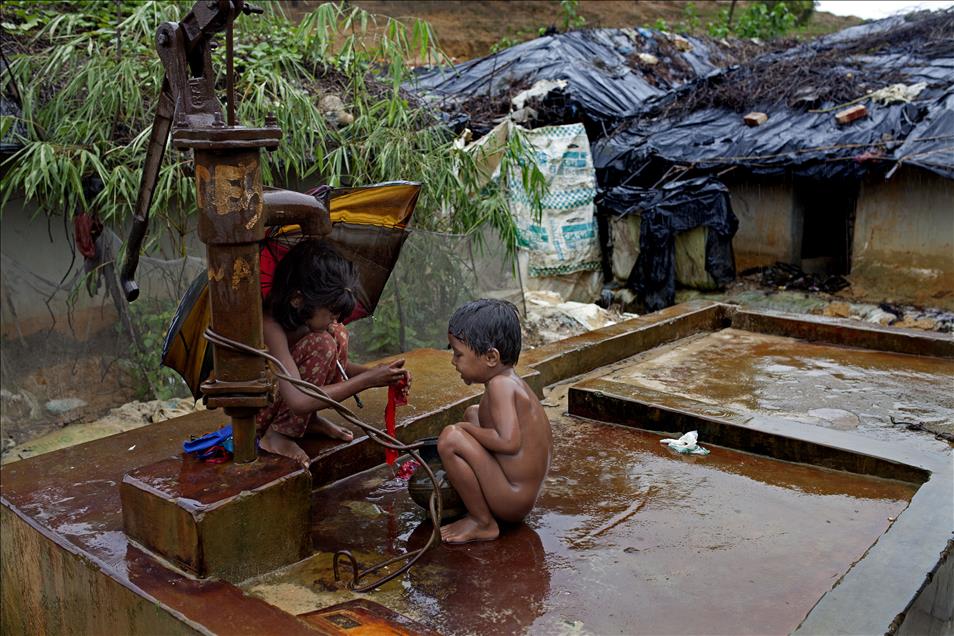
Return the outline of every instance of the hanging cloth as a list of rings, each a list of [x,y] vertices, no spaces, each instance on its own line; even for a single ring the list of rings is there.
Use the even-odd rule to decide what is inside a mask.
[[[388,397],[385,412],[386,433],[394,438],[396,435],[396,423],[395,419],[397,406],[403,406],[407,404],[407,397],[408,389],[406,381],[403,378],[401,381],[388,386]],[[397,459],[399,454],[397,450],[386,449],[386,464],[393,465]]]

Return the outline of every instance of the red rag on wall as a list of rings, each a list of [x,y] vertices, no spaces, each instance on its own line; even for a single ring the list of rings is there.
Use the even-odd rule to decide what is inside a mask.
[[[407,404],[407,387],[406,383],[403,379],[401,382],[394,384],[388,386],[388,397],[385,412],[386,433],[394,438],[396,434],[396,424],[395,419],[397,406],[403,406]],[[399,454],[397,450],[386,449],[386,464],[393,465],[397,459]]]
[[[96,241],[103,231],[103,224],[98,218],[84,211],[74,215],[74,238],[78,249],[85,259],[94,259],[96,256]]]

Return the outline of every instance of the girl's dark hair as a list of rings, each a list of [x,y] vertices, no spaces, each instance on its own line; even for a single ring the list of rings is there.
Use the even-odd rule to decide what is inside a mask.
[[[468,303],[458,308],[449,320],[448,333],[463,342],[478,355],[483,355],[493,348],[497,349],[502,363],[506,365],[513,365],[517,363],[522,345],[520,322],[516,307],[507,301],[492,299],[479,299]]]
[[[293,247],[278,263],[273,276],[271,289],[264,303],[271,315],[284,329],[291,330],[298,328],[313,316],[315,311],[321,308],[327,309],[340,320],[347,318],[354,311],[359,283],[356,270],[353,264],[339,255],[329,242],[315,240],[305,240]],[[300,308],[295,308],[291,301],[296,293],[300,293],[303,301]]]

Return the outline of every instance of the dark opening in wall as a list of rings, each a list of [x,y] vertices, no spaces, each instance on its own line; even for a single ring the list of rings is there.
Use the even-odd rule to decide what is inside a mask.
[[[801,268],[807,273],[850,274],[851,256],[856,204],[859,188],[858,181],[826,181],[806,179],[795,179],[794,186],[793,238],[795,242],[795,254],[799,255]]]

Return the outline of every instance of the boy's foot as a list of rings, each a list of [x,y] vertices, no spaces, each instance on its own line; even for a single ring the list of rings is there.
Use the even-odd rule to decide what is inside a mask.
[[[303,449],[292,439],[269,428],[259,441],[259,447],[268,452],[290,458],[306,467],[310,464],[310,459]]]
[[[308,427],[308,431],[324,435],[333,439],[337,439],[345,441],[352,441],[354,437],[353,433],[346,428],[337,425],[315,413]]]
[[[500,532],[496,521],[492,519],[488,524],[482,524],[468,514],[463,518],[450,524],[441,527],[441,535],[443,543],[458,544],[479,541],[489,541],[498,538]]]

